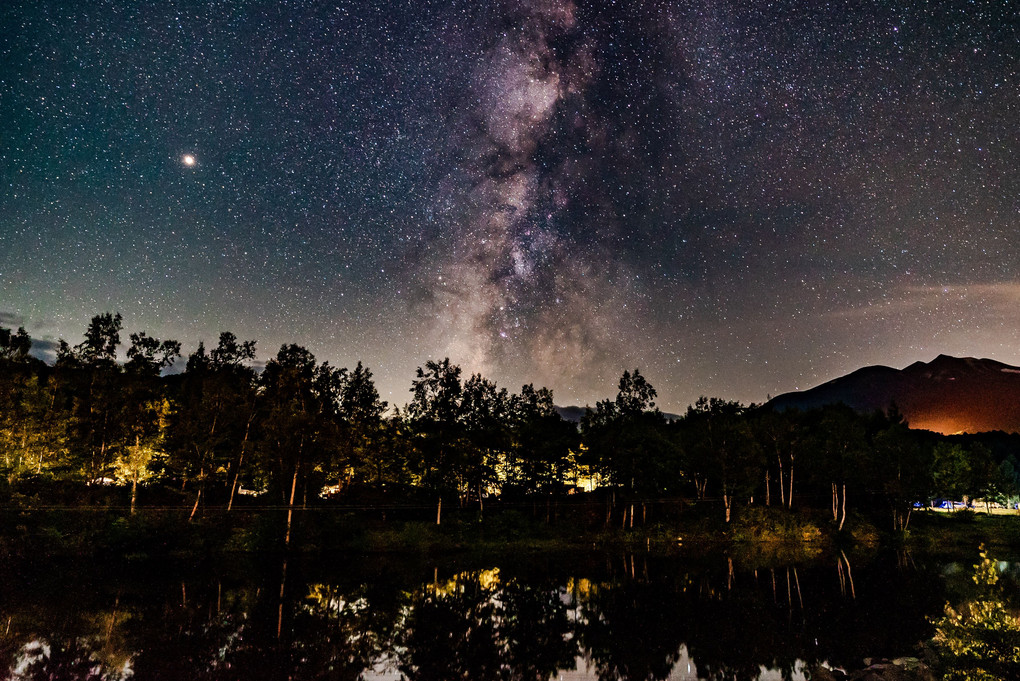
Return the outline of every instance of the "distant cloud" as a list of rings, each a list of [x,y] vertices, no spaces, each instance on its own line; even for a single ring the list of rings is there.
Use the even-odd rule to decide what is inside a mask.
[[[25,321],[23,317],[13,312],[0,311],[0,326],[13,329],[25,325]]]
[[[936,286],[912,286],[896,288],[881,298],[847,308],[831,311],[831,316],[848,319],[860,319],[898,315],[911,312],[925,312],[958,313],[967,317],[1008,314],[1015,310],[1020,302],[1020,282],[1002,282],[989,284],[971,284]]]
[[[32,345],[30,351],[30,355],[51,364],[55,361],[59,342],[49,339],[44,339],[32,338]]]
[[[60,341],[54,340],[47,330],[47,326],[38,323],[32,324],[23,316],[14,312],[0,310],[0,327],[9,328],[13,330],[22,327],[38,332],[42,331],[44,337],[38,337],[30,332],[31,344],[30,355],[49,363],[54,363]]]

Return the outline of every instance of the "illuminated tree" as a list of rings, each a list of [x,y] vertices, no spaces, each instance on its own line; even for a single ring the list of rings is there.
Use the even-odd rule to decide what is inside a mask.
[[[767,407],[759,412],[752,424],[755,439],[762,448],[767,460],[765,467],[765,496],[767,505],[771,503],[771,481],[772,463],[777,464],[775,469],[778,484],[779,500],[781,505],[792,509],[794,499],[796,464],[804,445],[806,435],[801,423],[802,417],[800,413],[794,410],[777,412]]]
[[[54,420],[51,405],[48,371],[42,362],[29,356],[31,340],[23,327],[13,334],[10,329],[0,327],[0,468],[6,476],[9,484],[13,484],[20,476],[41,474],[45,467],[57,463],[56,453],[62,451],[66,441],[63,435],[64,419]]]
[[[997,562],[988,556],[982,544],[980,552],[981,562],[974,566],[975,572],[972,578],[979,589],[979,596],[955,608],[946,603],[944,617],[934,621],[936,632],[932,642],[939,655],[944,677],[947,681],[993,681],[1020,677],[1020,618],[1005,605],[999,579]]]

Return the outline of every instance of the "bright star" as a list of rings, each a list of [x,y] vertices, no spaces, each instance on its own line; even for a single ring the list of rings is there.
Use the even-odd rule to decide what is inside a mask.
[[[196,163],[196,159],[193,155],[189,154],[182,155],[182,163],[187,166],[194,166]]]

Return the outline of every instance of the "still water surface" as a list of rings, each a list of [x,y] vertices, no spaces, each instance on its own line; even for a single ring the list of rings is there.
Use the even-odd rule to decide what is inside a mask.
[[[336,555],[307,559],[274,555],[221,559],[215,562],[142,560],[108,565],[41,561],[0,567],[0,677],[18,679],[410,679],[802,679],[806,667],[820,662],[857,669],[865,657],[912,656],[933,631],[927,618],[940,616],[946,601],[965,597],[974,556],[921,556],[900,552],[825,556],[788,563],[723,555],[585,554],[514,554],[475,559]]]

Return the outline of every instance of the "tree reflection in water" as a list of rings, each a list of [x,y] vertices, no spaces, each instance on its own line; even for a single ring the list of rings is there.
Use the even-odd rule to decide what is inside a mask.
[[[710,557],[696,561],[646,554],[617,557],[585,556],[504,557],[477,565],[437,566],[417,560],[336,557],[305,561],[272,557],[232,569],[134,562],[106,572],[80,565],[0,568],[0,676],[22,679],[271,679],[546,680],[581,666],[575,678],[655,681],[671,678],[756,678],[767,668],[789,679],[806,665],[824,662],[856,668],[864,658],[910,654],[934,633],[929,618],[938,617],[947,598],[939,560],[834,556],[809,563],[741,567],[740,561]]]
[[[571,668],[578,649],[570,634],[570,623],[560,587],[550,582],[525,583],[517,579],[502,579],[498,570],[459,574],[444,584],[434,584],[418,590],[409,600],[401,630],[394,642],[400,670],[409,679],[416,681],[436,681],[444,679],[489,679],[530,680],[547,679],[559,669]]]

